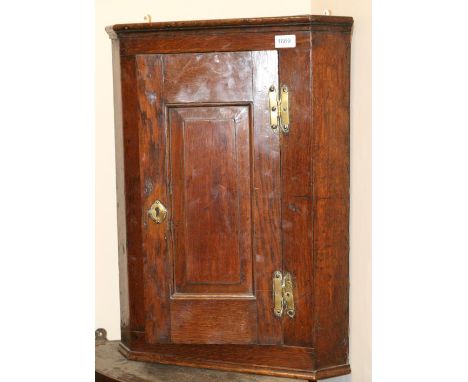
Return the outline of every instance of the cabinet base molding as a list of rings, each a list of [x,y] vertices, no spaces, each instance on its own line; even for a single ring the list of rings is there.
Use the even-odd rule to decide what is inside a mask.
[[[198,352],[192,351],[196,348],[191,345],[187,345],[186,355],[182,349],[168,354],[167,349],[176,349],[170,345],[154,345],[154,348],[146,350],[132,350],[120,342],[119,347],[120,353],[130,360],[193,367],[226,371],[257,374],[279,377],[303,379],[310,381],[316,381],[321,379],[350,374],[351,370],[349,364],[344,364],[322,369],[313,370],[301,369],[297,368],[297,364],[308,362],[313,364],[312,353],[312,349],[296,347],[264,346],[260,346],[266,350],[261,353],[257,347],[252,355],[256,354],[257,359],[251,359],[251,364],[236,362],[235,364],[233,359],[236,355],[232,353],[226,355],[226,360],[223,360],[225,353],[216,351],[214,353],[217,359],[209,359],[205,354],[201,354],[200,358],[197,357]],[[289,368],[285,365],[277,365],[280,360],[296,363],[296,367]],[[290,357],[284,358],[286,351],[292,351]],[[158,347],[160,350],[159,354],[157,351]],[[243,349],[239,349],[241,353]]]

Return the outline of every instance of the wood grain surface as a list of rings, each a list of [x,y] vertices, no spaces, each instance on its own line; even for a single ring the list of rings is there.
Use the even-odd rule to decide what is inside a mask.
[[[209,293],[218,294],[241,293],[253,295],[252,255],[251,186],[250,134],[252,126],[249,116],[249,106],[214,106],[207,106],[170,108],[171,158],[173,225],[175,293]]]
[[[345,34],[317,34],[312,36],[312,63],[314,83],[312,112],[313,116],[313,154],[314,232],[314,279],[313,288],[315,296],[315,344],[317,368],[321,368],[348,362],[349,294],[349,166],[350,135],[349,114],[350,80],[349,70],[350,66],[350,36]]]
[[[312,77],[309,47],[305,49],[289,49],[279,50],[281,84],[286,84],[291,101],[290,112],[290,133],[281,135],[281,153],[282,221],[281,225],[282,239],[283,268],[292,274],[293,280],[296,314],[294,319],[283,319],[284,343],[289,345],[313,347],[313,339],[314,323],[313,317],[314,307],[313,290],[311,286],[313,279],[313,227],[311,223],[313,215],[312,172],[312,119],[310,115],[310,105],[312,97]],[[287,69],[293,67],[301,67],[301,74]]]

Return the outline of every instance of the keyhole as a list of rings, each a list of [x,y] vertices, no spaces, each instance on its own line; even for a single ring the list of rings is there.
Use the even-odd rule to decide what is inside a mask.
[[[160,212],[160,211],[159,207],[156,207],[155,210],[156,216],[159,216]]]

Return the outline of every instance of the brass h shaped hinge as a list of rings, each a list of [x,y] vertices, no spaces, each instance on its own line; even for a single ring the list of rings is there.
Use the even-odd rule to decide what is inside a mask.
[[[279,98],[274,84],[269,89],[269,100],[270,120],[270,124],[273,131],[278,134],[281,131],[286,134],[289,132],[289,104],[288,89],[286,85],[282,85],[281,90]]]
[[[295,312],[293,292],[292,277],[290,273],[285,273],[284,277],[280,271],[275,271],[273,277],[273,289],[274,311],[275,316],[281,317],[285,308],[287,315],[291,318],[295,317]]]

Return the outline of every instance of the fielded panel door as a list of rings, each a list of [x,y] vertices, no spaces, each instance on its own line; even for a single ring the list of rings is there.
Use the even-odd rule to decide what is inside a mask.
[[[139,143],[145,297],[145,335],[147,343],[204,344],[282,344],[281,320],[273,314],[272,275],[282,267],[281,241],[280,158],[279,137],[270,128],[268,90],[271,85],[278,86],[278,59],[276,51],[247,51],[242,52],[136,55],[136,69],[139,115]],[[167,218],[158,224],[154,219],[154,212],[163,217],[162,207],[167,209]],[[153,209],[153,218],[147,212]]]

